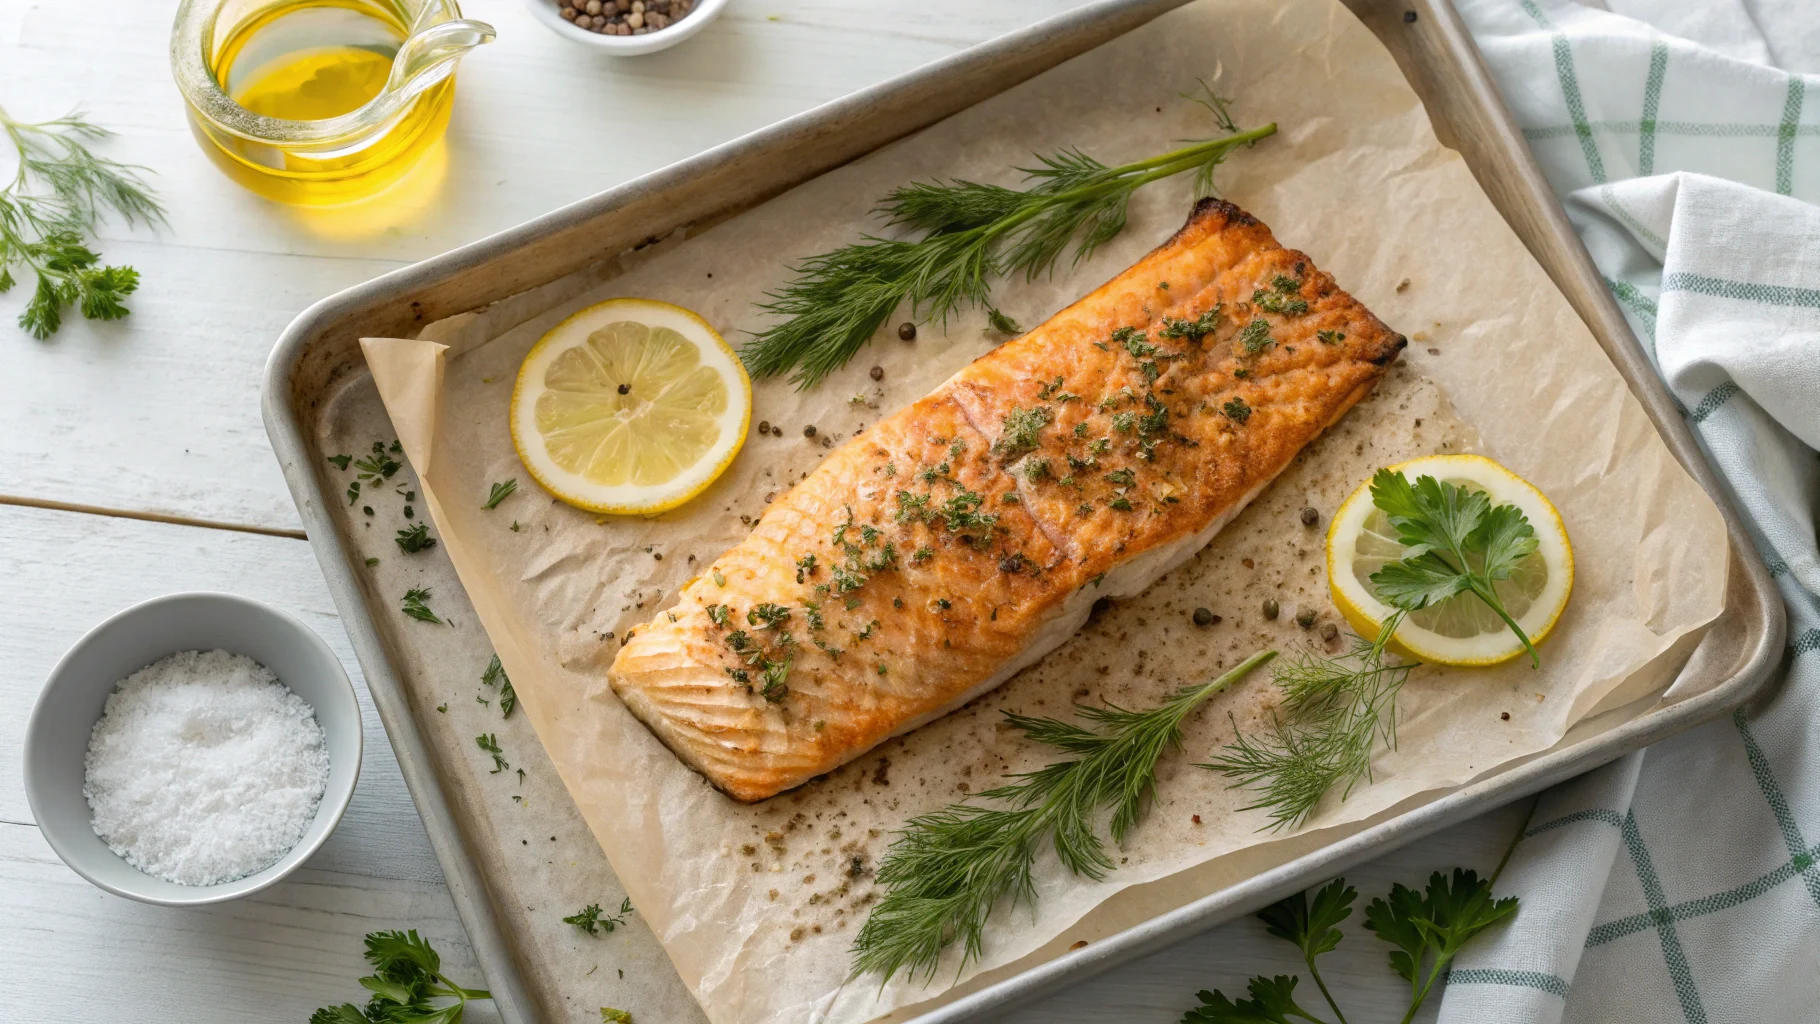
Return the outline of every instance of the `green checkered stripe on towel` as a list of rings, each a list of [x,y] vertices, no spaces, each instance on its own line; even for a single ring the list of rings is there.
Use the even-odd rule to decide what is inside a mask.
[[[1774,140],[1750,158],[1758,167],[1721,170],[1694,168],[1789,195],[1794,194],[1799,139],[1820,139],[1820,123],[1804,123],[1812,81],[1807,77],[1763,68],[1765,77],[1776,79],[1773,91],[1766,86],[1757,109],[1725,109],[1723,119],[1700,115],[1718,112],[1701,109],[1670,110],[1663,117],[1666,88],[1679,69],[1684,75],[1688,44],[1656,37],[1636,53],[1635,69],[1594,68],[1598,75],[1633,74],[1640,83],[1636,106],[1619,111],[1600,111],[1597,95],[1604,90],[1589,90],[1572,32],[1557,23],[1537,0],[1498,0],[1514,4],[1539,29],[1547,34],[1563,119],[1523,125],[1522,132],[1541,158],[1557,190],[1564,193],[1580,186],[1663,172],[1657,158],[1662,140],[1697,140],[1710,143],[1709,152],[1741,154],[1736,142],[1743,140]],[[1569,172],[1579,179],[1571,182],[1562,179]],[[1551,152],[1555,145],[1566,147],[1565,152]]]
[[[1648,911],[1601,923],[1593,928],[1584,943],[1589,949],[1653,931],[1686,1020],[1697,1023],[1709,1020],[1676,925],[1689,919],[1740,908],[1786,884],[1799,883],[1820,907],[1820,844],[1811,843],[1798,824],[1769,759],[1754,736],[1742,709],[1730,717],[1736,743],[1742,746],[1761,796],[1774,816],[1787,849],[1787,859],[1775,869],[1740,886],[1670,903],[1634,813],[1604,808],[1581,809],[1535,825],[1524,832],[1524,839],[1571,826],[1616,829],[1647,901]],[[1557,975],[1537,971],[1485,968],[1453,970],[1448,977],[1449,986],[1496,985],[1529,988],[1566,998],[1571,984]],[[1804,631],[1790,647],[1796,658],[1820,651],[1820,627]]]

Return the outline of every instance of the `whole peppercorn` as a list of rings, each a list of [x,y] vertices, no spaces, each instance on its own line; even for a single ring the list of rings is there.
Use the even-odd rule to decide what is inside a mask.
[[[881,381],[884,376],[884,369],[880,366],[873,366],[870,371],[870,376],[873,381]]]
[[[1193,610],[1192,616],[1192,620],[1195,625],[1201,627],[1206,627],[1211,625],[1217,620],[1211,610],[1205,607],[1198,607]]]
[[[765,435],[769,434],[771,430],[771,426],[768,421],[762,419],[758,425],[758,431],[761,435]]]
[[[1337,625],[1331,622],[1322,625],[1320,632],[1322,640],[1326,642],[1331,642],[1338,638],[1339,632]]]
[[[907,342],[916,340],[917,330],[915,323],[906,321],[900,324],[897,330],[898,337],[902,340]]]
[[[803,435],[806,437],[812,438],[816,436],[817,432],[817,428],[812,424],[810,425],[806,425],[803,429]]]
[[[1318,524],[1320,520],[1320,514],[1314,507],[1304,507],[1300,512],[1300,519],[1303,525],[1308,527],[1312,527]]]
[[[1278,618],[1280,611],[1280,607],[1278,601],[1274,599],[1266,599],[1262,605],[1262,614],[1266,620],[1274,620]]]
[[[1311,609],[1305,609],[1298,612],[1295,618],[1297,625],[1305,630],[1312,628],[1316,618],[1315,612]]]

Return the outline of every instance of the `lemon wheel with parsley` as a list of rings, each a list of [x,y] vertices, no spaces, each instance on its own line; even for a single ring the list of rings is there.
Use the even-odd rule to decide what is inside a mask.
[[[1540,644],[1557,625],[1571,593],[1574,575],[1573,550],[1559,513],[1539,489],[1495,461],[1478,455],[1445,455],[1420,458],[1389,467],[1413,482],[1425,475],[1462,488],[1486,493],[1492,505],[1516,505],[1533,528],[1538,547],[1514,566],[1508,578],[1493,582],[1493,592],[1533,644]],[[1387,564],[1404,558],[1407,551],[1385,512],[1374,504],[1369,480],[1359,486],[1333,516],[1326,540],[1327,572],[1332,597],[1343,616],[1359,636],[1373,638],[1395,609],[1380,599],[1369,577]],[[1468,591],[1404,616],[1389,648],[1420,662],[1456,666],[1484,666],[1506,661],[1525,652],[1521,641],[1490,606]]]
[[[701,316],[679,306],[647,299],[625,298],[604,301],[574,314],[546,333],[524,358],[519,371],[510,412],[511,433],[520,458],[536,481],[559,499],[586,510],[610,514],[653,515],[676,507],[699,495],[727,468],[744,442],[750,421],[751,385],[743,365],[721,336]]]

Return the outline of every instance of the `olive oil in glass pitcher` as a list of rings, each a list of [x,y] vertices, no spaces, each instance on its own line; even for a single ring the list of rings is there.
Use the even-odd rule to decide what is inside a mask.
[[[410,171],[443,136],[453,100],[455,64],[467,51],[494,38],[491,26],[462,18],[454,0],[280,0],[276,3],[241,0],[182,0],[172,38],[172,68],[189,108],[191,128],[209,157],[236,182],[267,198],[300,205],[330,205],[361,199],[381,191]]]

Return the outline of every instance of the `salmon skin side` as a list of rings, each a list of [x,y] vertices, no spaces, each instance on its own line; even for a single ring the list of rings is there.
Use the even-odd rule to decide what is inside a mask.
[[[1097,598],[1129,598],[1196,553],[1309,443],[1369,392],[1406,343],[1302,254],[1279,245],[1265,225],[1228,202],[1203,199],[1177,233],[1127,270],[1030,332],[973,362],[931,393],[852,439],[768,509],[751,534],[683,590],[675,606],[634,631],[609,670],[609,683],[628,707],[680,758],[737,801],[758,801],[803,783],[988,691],[1072,636]]]

